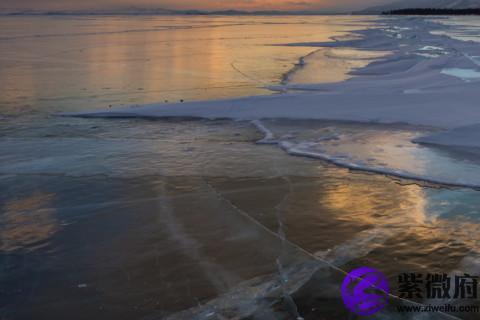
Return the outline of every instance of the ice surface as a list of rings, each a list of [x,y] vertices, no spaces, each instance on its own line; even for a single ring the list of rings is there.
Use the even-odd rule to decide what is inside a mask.
[[[480,78],[480,71],[472,70],[474,69],[453,68],[447,68],[441,71],[443,72],[441,73],[457,77],[464,80],[468,80]]]
[[[371,29],[361,32],[363,39],[321,43],[293,44],[294,45],[328,47],[353,47],[368,50],[394,50],[393,54],[356,72],[356,77],[340,83],[316,85],[285,85],[283,89],[307,89],[314,92],[309,94],[297,93],[271,96],[251,97],[236,99],[186,103],[182,104],[158,104],[121,108],[115,108],[93,112],[70,114],[87,117],[191,117],[245,119],[280,118],[303,119],[327,119],[391,123],[400,122],[449,128],[480,123],[480,116],[475,103],[480,95],[475,79],[470,83],[466,84],[458,79],[443,74],[446,69],[461,68],[476,69],[477,65],[462,53],[469,54],[478,53],[478,47],[469,43],[430,34],[429,29],[439,28],[436,24],[417,18],[399,18],[386,20],[389,25],[410,29],[398,31],[405,35],[405,40],[392,40],[384,29]],[[456,51],[434,59],[428,59],[410,54],[421,48],[438,48],[434,45],[440,42],[449,51]],[[419,89],[421,93],[414,96],[404,94],[405,90]],[[456,112],[451,113],[453,105]]]
[[[470,126],[455,128],[448,131],[422,137],[414,140],[420,143],[440,145],[455,147],[467,147],[471,152],[476,150],[470,148],[480,148],[480,123],[475,125]],[[476,151],[480,152],[480,150]]]
[[[276,143],[289,154],[323,160],[349,169],[360,170],[420,181],[476,188],[480,183],[480,159],[472,154],[472,147],[467,152],[456,150],[427,147],[423,144],[434,144],[434,142],[418,144],[425,135],[433,136],[445,134],[429,128],[420,128],[416,126],[398,125],[382,125],[312,121],[265,120],[256,126],[261,126],[265,136],[261,143]],[[476,136],[472,136],[471,140],[475,141]]]
[[[84,117],[189,117],[214,119],[223,118],[239,120],[254,120],[256,125],[267,136],[261,142],[272,142],[270,132],[257,120],[266,119],[308,119],[390,124],[406,123],[416,125],[433,127],[439,130],[453,130],[460,127],[469,127],[467,134],[459,134],[455,131],[434,137],[436,144],[447,146],[476,146],[472,138],[480,135],[480,114],[477,103],[480,99],[478,65],[473,57],[478,56],[480,52],[477,44],[431,33],[435,30],[449,28],[423,18],[399,17],[381,20],[384,26],[356,32],[356,38],[336,39],[332,42],[306,43],[295,43],[287,45],[326,48],[350,48],[367,51],[392,53],[387,56],[351,73],[355,77],[341,82],[326,84],[287,84],[273,88],[286,93],[278,95],[250,97],[237,99],[197,102],[181,104],[153,104],[137,107],[115,108],[93,112],[69,114]],[[319,158],[353,169],[359,169],[413,179],[472,187],[480,186],[480,179],[456,174],[466,169],[447,166],[454,161],[441,161],[442,166],[434,170],[425,170],[421,172],[386,162],[372,165],[362,157],[355,156],[356,149],[344,150],[340,157],[335,150],[323,150],[310,141],[293,142],[280,140],[278,145],[291,154]],[[440,174],[444,168],[449,174]],[[373,151],[369,158],[376,158]],[[450,138],[453,132],[455,139]],[[425,132],[430,136],[433,132]]]
[[[258,131],[247,121],[162,121],[49,118],[48,130],[43,129],[46,122],[30,121],[28,130],[16,129],[1,140],[0,146],[2,197],[7,208],[3,244],[11,249],[16,241],[35,240],[48,245],[45,250],[28,256],[12,255],[14,268],[8,277],[14,284],[5,288],[22,303],[31,283],[38,283],[26,309],[14,303],[12,308],[27,310],[31,314],[40,311],[77,308],[97,315],[100,306],[123,317],[129,312],[153,313],[153,319],[162,319],[172,312],[172,319],[218,319],[252,315],[252,319],[272,319],[297,318],[294,313],[278,316],[275,303],[290,293],[307,319],[342,313],[334,318],[348,318],[337,289],[343,275],[326,268],[315,271],[322,263],[303,263],[306,257],[279,237],[287,236],[292,242],[330,263],[346,269],[365,262],[378,266],[390,278],[399,272],[427,268],[432,272],[453,270],[469,271],[478,266],[478,240],[471,236],[478,233],[478,192],[463,189],[423,188],[407,181],[387,179],[378,175],[353,172],[325,163],[304,158],[302,153],[330,156],[331,162],[353,168],[416,177],[475,181],[480,172],[474,161],[458,161],[459,156],[411,142],[421,136],[441,134],[439,129],[414,126],[366,124],[318,121],[269,120],[257,118],[255,105],[235,119],[251,118]],[[438,58],[414,56],[424,44],[409,45],[404,42],[415,27],[387,26],[388,42],[378,36],[376,42],[380,51],[392,50],[391,56],[351,73],[353,80],[335,85],[310,85],[286,83],[280,90],[306,90],[308,94],[288,94],[257,99],[272,102],[265,113],[274,116],[279,110],[293,118],[309,116],[300,101],[310,101],[313,114],[320,119],[329,108],[339,108],[337,101],[345,92],[352,101],[351,110],[340,109],[339,116],[370,106],[363,103],[365,96],[373,109],[366,121],[376,121],[377,110],[406,94],[414,103],[420,96],[426,103],[444,90],[456,96],[453,102],[462,100],[456,89],[471,84],[450,76],[437,74],[444,68],[474,68],[460,50],[450,55],[457,43],[444,45],[437,37],[432,46],[444,47]],[[354,52],[377,53],[358,41],[360,49],[326,48],[329,57],[350,59]],[[246,99],[231,105],[231,112],[238,112],[256,99]],[[276,145],[298,152],[302,157],[287,157]],[[277,267],[276,261],[280,253],[293,261]],[[380,314],[376,319],[398,319],[399,314]],[[270,146],[252,144],[261,134],[265,137],[258,142],[275,144]],[[332,106],[318,106],[322,101],[332,102]],[[17,283],[25,284],[25,290],[17,290]],[[380,92],[383,100],[378,103],[374,100]],[[25,205],[36,214],[26,214]],[[61,261],[76,261],[65,266]],[[395,48],[396,38],[403,42]],[[78,284],[88,285],[79,291]],[[439,314],[427,318],[440,319]],[[87,295],[79,301],[78,294]]]

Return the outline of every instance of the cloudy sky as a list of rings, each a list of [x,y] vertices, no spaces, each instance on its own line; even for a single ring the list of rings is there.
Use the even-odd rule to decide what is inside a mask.
[[[347,10],[363,8],[377,4],[392,2],[392,0],[80,0],[0,0],[0,9],[35,9],[46,10],[102,9],[109,9],[129,6],[144,7],[155,7],[173,9],[190,9],[213,10],[233,9],[250,10],[309,10],[334,9]]]

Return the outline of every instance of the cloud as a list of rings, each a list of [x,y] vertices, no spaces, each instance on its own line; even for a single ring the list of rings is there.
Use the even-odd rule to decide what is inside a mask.
[[[287,2],[287,5],[291,6],[300,7],[310,7],[312,3],[304,1],[293,1],[291,2]]]

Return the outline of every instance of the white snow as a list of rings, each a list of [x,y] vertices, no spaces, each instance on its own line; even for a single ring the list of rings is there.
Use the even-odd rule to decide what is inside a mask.
[[[264,138],[260,139],[262,140],[257,141],[257,143],[262,144],[277,144],[277,142],[278,141],[274,140],[274,136],[272,132],[267,128],[264,126],[262,122],[258,120],[251,121],[253,122],[251,123],[254,124],[258,130],[264,134]]]
[[[480,78],[480,72],[472,69],[454,68],[447,68],[443,70],[442,69],[442,73],[448,75],[457,77],[464,80],[468,80]]]

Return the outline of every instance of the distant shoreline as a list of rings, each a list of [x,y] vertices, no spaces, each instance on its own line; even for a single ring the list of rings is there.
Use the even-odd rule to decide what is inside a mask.
[[[160,9],[124,11],[94,11],[90,12],[86,11],[37,11],[33,10],[19,11],[0,12],[0,17],[27,16],[324,16],[347,15],[372,15],[376,16],[381,15],[480,15],[480,8],[457,9],[425,8],[405,8],[385,11],[381,12],[364,12],[360,11],[352,12],[330,12],[308,11],[253,11],[231,10],[212,11],[190,10],[172,10]]]
[[[4,14],[0,13],[0,17],[10,17],[33,16],[332,16],[369,15],[373,15],[377,16],[380,14],[363,14],[341,13],[280,13],[276,14],[260,13],[238,13],[234,14],[230,13],[165,13],[122,13],[117,13],[10,13]]]
[[[409,8],[405,9],[401,9],[386,11],[382,12],[383,15],[480,15],[480,8],[460,9],[448,9],[426,8]]]
[[[39,11],[33,10],[15,11],[15,10],[0,12],[0,16],[77,16],[96,15],[100,16],[117,15],[136,15],[140,16],[145,15],[169,15],[173,16],[188,15],[199,15],[203,16],[212,15],[249,16],[289,16],[308,15],[312,16],[316,15],[320,16],[331,15],[351,15],[351,12],[337,12],[305,11],[277,11],[273,10],[267,11],[253,11],[231,10],[204,11],[200,10],[178,10],[156,9],[133,9],[131,10],[94,11]]]
[[[363,16],[372,15],[378,16],[380,14],[362,14],[340,13],[325,13],[297,14],[293,13],[277,14],[262,14],[258,13],[258,14],[241,13],[237,14],[219,13],[202,13],[204,14],[196,13],[177,13],[173,14],[165,13],[25,13],[1,14],[0,12],[0,17],[33,16],[273,16],[336,16],[365,15]]]

